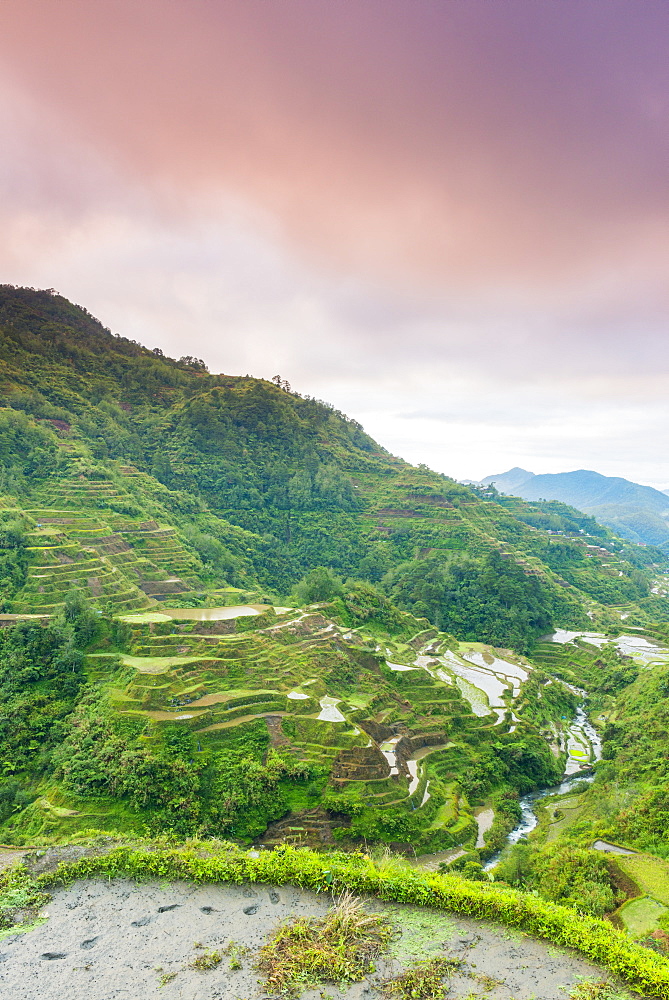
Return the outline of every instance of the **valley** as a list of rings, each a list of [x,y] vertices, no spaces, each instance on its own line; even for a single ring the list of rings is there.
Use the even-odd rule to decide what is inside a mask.
[[[56,295],[3,286],[0,309],[0,841],[16,849],[108,845],[204,844],[247,857],[344,857],[346,866],[388,852],[408,879],[444,878],[463,892],[509,893],[521,908],[531,899],[621,929],[659,963],[668,947],[666,869],[669,854],[669,565],[662,550],[624,540],[589,516],[558,501],[526,500],[468,486],[388,454],[354,422],[325,403],[250,376],[212,375],[188,358],[177,362],[109,333],[89,314]]]

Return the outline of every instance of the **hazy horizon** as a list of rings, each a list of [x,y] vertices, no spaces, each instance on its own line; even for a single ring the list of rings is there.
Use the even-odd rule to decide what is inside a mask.
[[[518,466],[539,473],[589,469],[664,489],[669,482],[669,459],[656,453],[669,430],[669,249],[669,6],[662,0],[504,0],[453,0],[449,3],[371,0],[359,5],[317,0],[142,0],[21,0],[5,0],[0,11],[0,124],[3,136],[0,282],[58,289],[118,333],[175,356],[197,354],[215,371],[271,377],[279,372],[298,391],[325,399],[357,419],[391,452],[459,479],[478,479]]]

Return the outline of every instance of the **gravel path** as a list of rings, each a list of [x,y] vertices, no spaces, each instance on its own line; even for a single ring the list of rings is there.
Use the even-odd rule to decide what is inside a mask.
[[[257,1000],[264,995],[248,957],[242,959],[242,969],[231,969],[227,955],[216,968],[201,973],[189,965],[204,950],[220,950],[231,942],[256,950],[280,920],[297,915],[323,916],[330,904],[330,897],[289,887],[140,883],[79,881],[69,888],[56,890],[43,915],[49,918],[33,930],[0,939],[0,996],[20,1000],[237,1000]],[[493,1000],[566,1000],[568,989],[580,977],[601,978],[602,972],[576,955],[505,929],[435,911],[368,901],[369,909],[385,909],[403,931],[390,958],[377,963],[377,973],[343,993],[331,986],[304,994],[305,1000],[323,997],[369,1000],[380,998],[379,979],[399,972],[408,960],[447,953],[463,958],[468,975],[458,974],[451,982],[450,998],[481,994]],[[503,983],[492,987],[486,975]]]

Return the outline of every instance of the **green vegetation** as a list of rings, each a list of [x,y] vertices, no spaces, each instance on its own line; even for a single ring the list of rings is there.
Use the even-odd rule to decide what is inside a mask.
[[[649,897],[630,900],[618,911],[619,917],[628,932],[632,937],[637,939],[645,937],[659,926],[658,918],[669,911],[655,900]]]
[[[653,560],[663,560],[662,553],[622,544],[592,520],[560,504],[535,504],[470,488],[390,456],[353,421],[326,404],[257,378],[211,375],[196,358],[173,359],[112,334],[85,311],[55,294],[0,287],[0,360],[5,408],[0,411],[0,486],[10,530],[0,548],[0,576],[8,611],[54,611],[72,587],[95,606],[132,611],[174,594],[182,604],[230,603],[231,587],[247,595],[288,594],[297,584],[301,603],[336,597],[338,580],[355,579],[377,585],[402,608],[462,638],[528,651],[536,637],[553,625],[587,627],[586,611],[610,624],[609,606],[626,606],[630,620],[652,621],[667,614],[667,600],[650,594]],[[331,580],[327,594],[315,583],[319,572]]]
[[[598,916],[613,911],[624,896],[617,894],[611,882],[608,859],[602,854],[586,848],[560,842],[539,847],[519,843],[500,864],[495,872],[495,877],[528,891],[535,891],[544,899],[570,906],[580,912]]]
[[[642,673],[619,694],[605,728],[603,754],[607,762],[603,776],[609,786],[634,786],[636,793],[633,801],[623,805],[617,813],[613,827],[616,836],[624,842],[641,849],[654,851],[665,856],[669,855],[667,832],[669,828],[669,663]]]
[[[0,718],[0,768],[5,776],[18,772],[37,773],[47,765],[52,751],[62,740],[66,731],[66,719],[72,711],[85,680],[83,652],[76,645],[75,629],[65,621],[46,625],[30,622],[23,622],[0,632],[0,696],[2,707]]]
[[[199,971],[205,972],[217,967],[221,963],[223,956],[218,950],[207,951],[205,950],[198,954],[191,963],[191,967]]]
[[[575,625],[583,624],[583,613],[576,601],[537,577],[527,575],[523,568],[514,562],[504,559],[498,551],[492,551],[483,559],[475,560],[468,556],[453,555],[445,561],[439,554],[402,564],[388,575],[387,584],[396,603],[416,614],[423,614],[436,624],[461,638],[476,641],[482,638],[496,646],[506,646],[522,652],[529,652],[537,635],[550,630],[552,623],[558,621]]]
[[[640,891],[654,896],[664,906],[669,907],[669,863],[652,856],[644,854],[616,856],[616,865],[639,886]]]
[[[5,932],[14,927],[23,924],[29,927],[36,916],[39,909],[49,901],[50,896],[41,889],[29,875],[24,866],[16,866],[0,872],[0,937]]]
[[[604,981],[585,981],[578,984],[574,990],[570,993],[570,1000],[631,1000],[630,995],[621,989],[613,983]]]

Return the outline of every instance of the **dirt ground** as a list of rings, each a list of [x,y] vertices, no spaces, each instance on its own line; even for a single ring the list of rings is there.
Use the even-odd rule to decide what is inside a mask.
[[[252,955],[241,958],[242,968],[233,969],[227,955],[216,968],[201,973],[190,965],[203,950],[222,950],[231,942],[254,951],[281,920],[298,915],[323,915],[331,904],[331,897],[289,887],[139,883],[129,881],[83,881],[56,891],[43,912],[45,921],[30,931],[0,939],[0,996],[20,1000],[236,1000],[258,1000],[266,996],[253,969]],[[305,1000],[320,1000],[321,996],[350,1000],[374,1000],[381,997],[380,981],[401,971],[408,961],[447,954],[464,960],[463,972],[451,980],[449,997],[468,997],[473,994],[495,1000],[565,1000],[571,987],[580,977],[601,978],[602,972],[578,956],[515,932],[437,911],[368,900],[368,908],[386,910],[401,931],[389,957],[377,962],[377,970],[368,979],[341,992],[333,984],[304,994]]]
[[[0,847],[0,870],[10,867],[23,859],[26,853],[25,849],[16,849]]]

